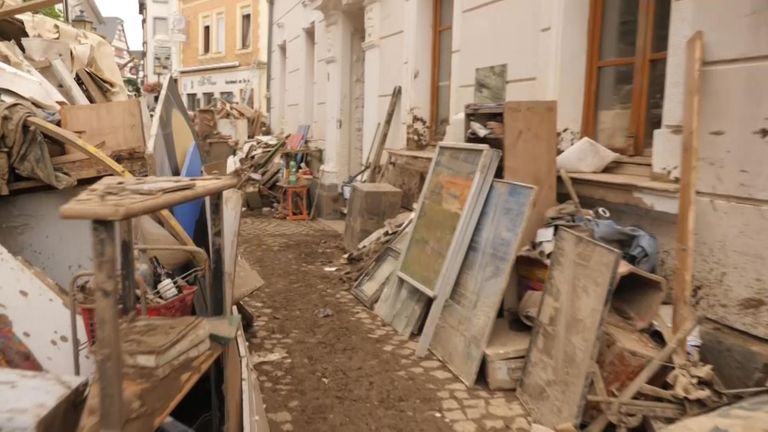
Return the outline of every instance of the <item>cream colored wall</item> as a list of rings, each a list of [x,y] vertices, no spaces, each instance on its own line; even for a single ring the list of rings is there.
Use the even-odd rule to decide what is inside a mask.
[[[187,20],[187,42],[183,44],[181,55],[182,68],[211,65],[238,61],[243,66],[254,64],[260,60],[264,61],[266,54],[259,51],[262,45],[259,38],[263,32],[259,32],[260,14],[267,14],[266,1],[246,0],[181,0],[179,4],[180,12]],[[211,52],[215,50],[217,33],[215,19],[217,12],[223,12],[225,16],[225,37],[224,52],[200,55],[200,46],[201,19],[206,13],[211,16],[212,32]],[[237,46],[239,19],[239,5],[251,5],[251,48],[244,50],[238,50]]]

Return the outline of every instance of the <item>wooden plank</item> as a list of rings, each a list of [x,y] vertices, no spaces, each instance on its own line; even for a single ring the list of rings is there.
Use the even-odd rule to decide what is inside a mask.
[[[74,80],[73,75],[60,58],[55,58],[50,60],[53,73],[58,81],[64,94],[68,99],[69,102],[75,105],[88,105],[90,102]]]
[[[520,238],[535,196],[535,187],[497,180],[493,183],[452,291],[439,319],[430,347],[432,352],[446,364],[468,387],[474,385],[505,291],[508,286],[516,256],[521,245]]]
[[[694,318],[691,306],[691,297],[693,289],[694,256],[695,208],[697,180],[699,100],[699,92],[701,84],[701,67],[703,59],[703,35],[699,30],[688,41],[686,47],[686,70],[685,93],[683,112],[683,150],[681,162],[681,172],[677,229],[676,254],[677,263],[673,285],[673,302],[674,306],[673,323],[673,331],[678,332]],[[679,347],[680,355],[686,353],[686,343],[684,339]]]
[[[379,139],[373,152],[372,166],[369,174],[366,178],[366,182],[378,182],[383,171],[381,164],[381,160],[394,116],[396,108],[401,96],[401,86],[395,86],[393,90],[383,126]]]
[[[109,100],[101,89],[96,83],[90,74],[86,69],[80,69],[76,72],[76,76],[80,79],[90,95],[93,103],[100,104],[109,102]]]
[[[563,424],[579,424],[590,380],[590,375],[597,352],[601,324],[609,307],[621,252],[564,228],[560,228],[557,235],[548,276],[537,321],[533,332],[522,381],[516,394],[528,409],[534,422],[553,428]]]
[[[555,160],[557,153],[557,106],[555,101],[524,101],[520,102],[506,102],[504,114],[505,135],[504,142],[504,179],[538,187],[528,225],[523,233],[522,240],[526,243],[533,240],[537,229],[544,225],[546,221],[545,213],[547,209],[557,204],[556,196],[557,186],[557,172]]]
[[[61,109],[62,128],[75,133],[84,140],[95,145],[109,157],[114,158],[135,153],[143,155],[146,149],[144,140],[142,116],[139,99],[132,100],[86,105],[66,106]]]
[[[152,213],[190,201],[212,195],[234,187],[238,181],[238,177],[222,176],[210,176],[197,178],[161,177],[129,178],[105,177],[60,208],[60,217],[67,219],[105,220],[118,221]]]
[[[145,369],[132,369],[123,373],[123,391],[125,395],[124,401],[136,401],[140,409],[136,411],[136,405],[131,405],[132,410],[128,410],[126,422],[121,430],[128,432],[140,432],[157,429],[187,394],[223,351],[222,345],[211,344],[211,348],[202,355],[184,362],[167,375],[158,379],[152,376],[152,371]],[[97,375],[90,389],[78,430],[82,432],[94,432],[102,430],[99,423],[100,409],[99,404],[100,380]]]
[[[32,12],[61,3],[62,0],[33,0],[17,5],[10,5],[0,9],[0,19],[4,19],[28,12]]]

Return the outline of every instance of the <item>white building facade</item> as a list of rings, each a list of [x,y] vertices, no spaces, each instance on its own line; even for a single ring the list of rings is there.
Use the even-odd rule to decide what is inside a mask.
[[[393,86],[403,87],[387,148],[417,148],[437,140],[464,142],[464,106],[472,102],[547,100],[557,101],[557,128],[561,149],[586,135],[646,166],[649,174],[641,181],[625,179],[635,176],[600,174],[589,181],[575,180],[585,197],[612,204],[615,217],[624,224],[642,224],[659,236],[662,275],[670,277],[676,268],[673,255],[678,207],[676,183],[680,175],[687,40],[698,31],[703,31],[704,59],[700,97],[696,264],[695,282],[699,312],[712,322],[753,335],[768,348],[768,293],[763,270],[768,253],[761,245],[768,241],[768,233],[750,228],[768,221],[768,110],[768,0],[355,0],[275,0],[272,24],[270,99],[270,120],[275,131],[294,132],[299,124],[311,124],[310,139],[325,150],[321,182],[338,185],[362,166],[379,123],[383,121]]]
[[[186,31],[185,21],[178,13],[178,0],[139,0],[139,7],[143,17],[144,47],[145,56],[144,63],[144,71],[145,83],[161,82],[164,77],[177,71],[179,67],[179,44],[184,42]]]

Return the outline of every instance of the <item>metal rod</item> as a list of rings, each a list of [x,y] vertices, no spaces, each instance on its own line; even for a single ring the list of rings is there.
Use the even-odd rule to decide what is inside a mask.
[[[94,272],[89,271],[76,273],[71,280],[69,288],[70,304],[70,315],[71,337],[73,352],[73,363],[74,375],[79,376],[80,374],[79,350],[79,346],[76,317],[77,315],[77,305],[78,305],[76,293],[76,285],[78,280],[87,276],[93,276]]]
[[[95,345],[95,354],[99,381],[100,425],[102,431],[116,432],[122,430],[124,414],[122,387],[122,363],[119,327],[117,262],[118,246],[116,240],[116,222],[102,221],[92,221],[94,274],[93,284],[95,295],[95,322],[97,331]]]

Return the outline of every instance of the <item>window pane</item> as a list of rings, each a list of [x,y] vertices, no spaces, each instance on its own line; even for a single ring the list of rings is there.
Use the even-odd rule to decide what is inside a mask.
[[[600,52],[600,59],[603,60],[615,58],[632,57],[635,55],[635,48],[638,26],[639,0],[604,0]]]
[[[446,129],[450,121],[450,85],[448,83],[438,86],[437,115],[437,124],[435,128],[435,139],[440,140],[445,137]]]
[[[165,18],[155,17],[153,20],[153,30],[155,35],[169,35],[168,28],[168,20]]]
[[[670,0],[655,0],[655,9],[653,27],[652,48],[652,52],[662,52],[667,50],[670,21]]]
[[[216,44],[217,52],[220,53],[224,52],[225,40],[225,36],[226,32],[224,14],[219,14],[216,18],[217,33]]]
[[[650,70],[646,119],[645,130],[645,147],[650,149],[652,147],[653,131],[660,128],[662,123],[662,113],[664,96],[666,60],[657,60],[651,62]]]
[[[251,16],[250,12],[242,14],[241,25],[241,32],[242,30],[241,38],[241,42],[240,47],[244,49],[250,48],[251,44]]]
[[[235,100],[234,93],[229,91],[225,91],[227,92],[221,92],[220,97],[221,99],[230,103],[233,103]]]
[[[453,6],[453,0],[440,0],[440,26],[441,28],[452,24]]]
[[[207,108],[213,103],[214,93],[210,92],[205,92],[207,93],[203,93],[203,108]]]
[[[613,67],[604,67],[599,69],[596,115],[596,139],[600,144],[613,149],[619,149],[627,147],[627,136],[630,123],[633,82],[633,64]]]
[[[210,25],[205,25],[203,28],[203,53],[207,54],[210,53],[210,48],[211,42],[210,44],[211,36]]]
[[[438,82],[443,83],[450,81],[452,48],[451,43],[452,33],[449,29],[444,31],[440,32],[439,39],[439,59]]]
[[[197,108],[197,95],[195,94],[187,94],[187,109],[190,111],[195,111]]]

